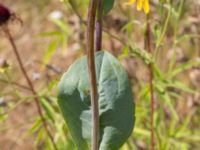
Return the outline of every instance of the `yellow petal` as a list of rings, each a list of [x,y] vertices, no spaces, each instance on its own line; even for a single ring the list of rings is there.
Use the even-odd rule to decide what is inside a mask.
[[[133,5],[134,4],[136,0],[129,0],[129,2],[125,2],[125,5]]]
[[[134,4],[136,0],[130,0],[129,2],[130,4]]]
[[[138,12],[139,11],[142,10],[143,2],[143,0],[138,0],[137,7]]]
[[[148,0],[144,0],[144,8],[143,8],[145,13],[148,14],[150,10],[149,1]]]

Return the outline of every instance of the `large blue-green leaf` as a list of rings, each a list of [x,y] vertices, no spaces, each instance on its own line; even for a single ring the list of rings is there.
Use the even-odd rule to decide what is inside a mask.
[[[120,148],[130,135],[132,131],[134,123],[134,106],[131,88],[129,80],[126,72],[120,63],[110,53],[101,51],[96,53],[96,71],[98,82],[99,104],[100,126],[100,133],[99,150],[117,150]],[[88,74],[87,64],[87,60],[85,56],[75,62],[68,70],[63,76],[61,80],[59,85],[59,89],[58,102],[65,120],[73,138],[79,150],[89,150],[90,145],[91,141],[91,128],[92,130],[91,117],[90,92]]]
[[[113,7],[114,5],[115,0],[103,0],[103,14],[106,15],[108,14]]]

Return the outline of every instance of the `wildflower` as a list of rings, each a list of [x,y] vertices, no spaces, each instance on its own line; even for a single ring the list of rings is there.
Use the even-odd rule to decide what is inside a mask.
[[[8,8],[4,6],[1,4],[0,5],[0,25],[2,25],[6,23],[7,23],[11,16],[11,13]]]
[[[149,0],[137,0],[137,5],[137,10],[140,11],[143,9],[146,14],[148,14],[150,10]],[[136,1],[136,0],[129,0],[128,5],[131,5],[135,3]]]

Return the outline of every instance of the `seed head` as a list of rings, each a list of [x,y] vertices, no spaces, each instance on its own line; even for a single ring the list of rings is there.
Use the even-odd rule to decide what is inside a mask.
[[[11,14],[10,10],[6,7],[4,5],[0,4],[0,26],[7,23],[11,16]]]

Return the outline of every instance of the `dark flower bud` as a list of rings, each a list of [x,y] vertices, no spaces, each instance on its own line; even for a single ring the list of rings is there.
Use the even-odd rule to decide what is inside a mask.
[[[0,5],[0,25],[2,25],[6,23],[7,23],[7,22],[10,18],[11,17],[11,13],[8,8],[4,6],[1,4]]]

